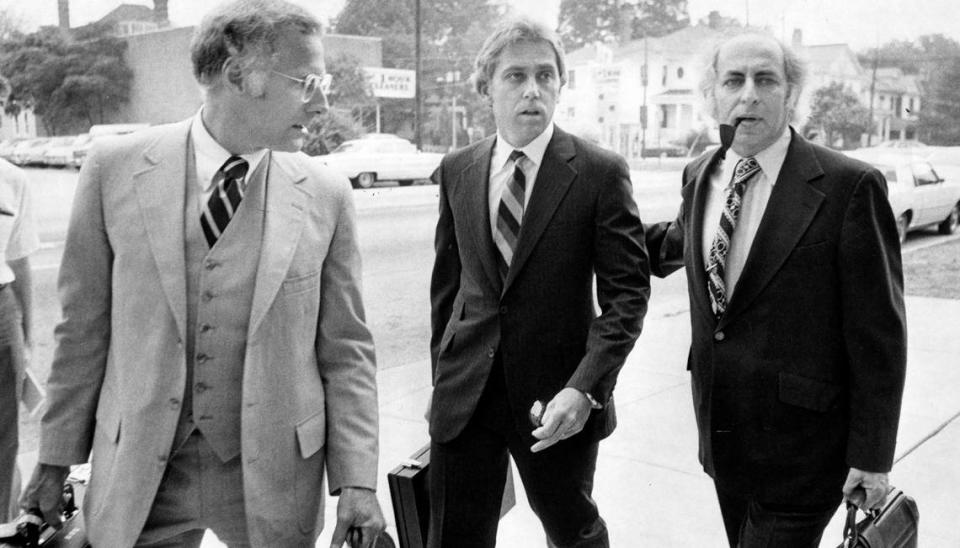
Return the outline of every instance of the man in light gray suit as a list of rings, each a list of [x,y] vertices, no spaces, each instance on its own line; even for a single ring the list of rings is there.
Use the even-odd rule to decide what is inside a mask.
[[[331,495],[340,495],[333,544],[340,547],[348,535],[355,545],[370,546],[385,524],[375,496],[378,428],[373,342],[364,320],[354,213],[349,182],[299,154],[308,121],[326,105],[321,84],[324,66],[319,23],[303,9],[279,0],[245,0],[222,6],[203,21],[191,46],[195,74],[206,92],[203,108],[190,120],[150,129],[97,146],[82,170],[64,252],[59,283],[64,319],[56,330],[57,349],[48,384],[50,405],[43,417],[38,467],[20,502],[23,508],[39,507],[50,520],[69,465],[92,459],[91,479],[84,505],[88,535],[93,546],[198,546],[207,528],[230,546],[312,546],[323,525],[323,473],[326,468]]]

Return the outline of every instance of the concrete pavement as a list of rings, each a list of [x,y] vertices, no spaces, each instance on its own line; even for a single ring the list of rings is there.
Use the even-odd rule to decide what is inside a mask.
[[[697,463],[695,426],[690,399],[689,377],[684,368],[689,339],[689,318],[685,300],[657,301],[655,284],[653,298],[643,333],[620,375],[615,394],[620,425],[610,438],[602,442],[594,493],[609,528],[613,547],[725,547],[725,537],[711,482]],[[955,332],[960,323],[960,300],[907,297],[909,340],[907,377],[897,452],[899,460],[891,475],[891,482],[916,499],[921,513],[920,547],[960,547],[960,535],[953,523],[954,494],[960,487],[960,376],[960,339]],[[380,372],[381,445],[379,498],[389,525],[388,532],[397,538],[385,474],[429,440],[423,412],[430,390],[429,365],[426,360]],[[498,545],[510,548],[546,545],[538,521],[530,510],[518,482],[517,505],[501,522]],[[827,530],[822,547],[833,547],[840,543],[842,524],[839,513]],[[327,503],[327,527],[316,546],[328,546],[335,515],[336,498]],[[30,471],[36,458],[34,453],[21,454],[21,470]],[[204,547],[222,546],[210,534]]]

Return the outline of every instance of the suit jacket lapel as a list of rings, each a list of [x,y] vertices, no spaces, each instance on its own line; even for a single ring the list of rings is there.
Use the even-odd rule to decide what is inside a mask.
[[[270,153],[268,159],[268,169],[265,175],[264,216],[264,230],[248,329],[248,338],[254,335],[276,296],[289,268],[302,233],[302,226],[304,222],[304,204],[314,198],[302,183],[306,178],[305,174],[294,171],[289,164]]]
[[[461,173],[455,188],[465,196],[463,200],[453,200],[458,209],[457,218],[469,220],[464,224],[471,234],[472,247],[469,240],[459,244],[466,247],[465,254],[474,253],[479,257],[484,271],[497,294],[501,291],[502,283],[498,272],[496,250],[492,237],[490,225],[490,213],[488,196],[491,158],[494,141],[492,136],[488,141],[477,147],[472,160]]]
[[[184,208],[187,161],[194,162],[187,155],[193,151],[189,143],[190,119],[176,125],[146,148],[141,159],[141,167],[133,172],[133,182],[147,236],[149,249],[153,253],[161,284],[174,317],[181,338],[185,337],[186,321],[186,294],[184,242]]]
[[[792,139],[784,163],[772,192],[741,275],[724,316],[721,320],[721,326],[731,317],[744,310],[768,284],[784,263],[814,218],[824,198],[824,194],[809,184],[811,180],[821,177],[824,173],[809,144],[793,132]]]
[[[691,204],[691,210],[687,217],[688,232],[685,236],[687,240],[693,244],[688,251],[688,264],[692,265],[689,283],[693,285],[693,295],[701,309],[712,310],[707,289],[707,279],[703,254],[704,212],[706,205],[706,199],[711,183],[712,174],[721,160],[718,148],[698,172],[692,185],[687,185],[684,190],[684,202]]]
[[[516,249],[503,288],[504,292],[508,289],[529,256],[577,174],[569,162],[576,154],[573,142],[569,135],[556,127],[553,136],[547,147],[537,175],[531,197],[524,213]]]

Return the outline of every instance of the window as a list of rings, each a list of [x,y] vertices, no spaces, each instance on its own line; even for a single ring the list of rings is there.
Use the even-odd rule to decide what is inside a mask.
[[[666,87],[667,83],[668,71],[668,66],[664,65],[663,67],[662,74],[662,81],[661,85]]]
[[[676,71],[677,78],[678,80],[683,79],[684,74],[684,70],[683,67],[678,67]]]
[[[936,184],[942,181],[929,163],[923,162],[916,162],[911,166],[917,186]]]

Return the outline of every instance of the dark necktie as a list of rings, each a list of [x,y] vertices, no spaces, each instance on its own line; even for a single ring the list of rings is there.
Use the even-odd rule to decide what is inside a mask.
[[[726,310],[728,293],[724,282],[726,258],[730,248],[731,240],[738,221],[743,197],[747,181],[762,170],[755,158],[743,158],[737,163],[732,180],[726,191],[725,204],[717,232],[710,249],[709,256],[706,268],[708,277],[707,284],[712,307],[715,316],[719,318]]]
[[[244,194],[242,183],[248,169],[248,164],[246,160],[236,156],[231,156],[218,171],[217,177],[219,181],[203,208],[201,215],[201,226],[208,244],[212,247],[226,228],[239,206]]]
[[[525,156],[522,151],[514,150],[509,157],[509,161],[514,164],[514,171],[512,177],[507,183],[502,193],[496,223],[496,229],[493,234],[495,243],[499,251],[498,268],[502,279],[505,279],[511,263],[519,235],[523,215],[525,194],[525,176],[520,164]]]

